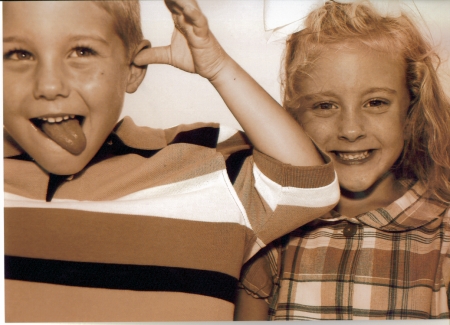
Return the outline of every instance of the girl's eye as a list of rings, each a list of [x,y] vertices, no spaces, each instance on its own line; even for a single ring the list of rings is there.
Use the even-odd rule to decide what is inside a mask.
[[[96,54],[96,52],[90,48],[86,47],[76,47],[70,55],[70,57],[88,57],[92,56]]]
[[[327,102],[322,102],[324,103],[320,103],[313,106],[313,109],[328,110],[334,109],[338,107],[335,104]]]
[[[383,100],[377,99],[372,99],[374,100],[370,100],[366,105],[366,107],[381,107],[387,105],[389,103]]]
[[[32,54],[30,52],[23,50],[13,50],[8,52],[4,55],[4,59],[15,60],[19,61],[20,60],[32,60],[34,59]]]

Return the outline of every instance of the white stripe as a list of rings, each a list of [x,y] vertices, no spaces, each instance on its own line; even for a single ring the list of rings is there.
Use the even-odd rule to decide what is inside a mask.
[[[336,173],[334,181],[330,184],[326,186],[317,188],[305,188],[283,187],[270,179],[266,176],[254,165],[253,171],[255,179],[255,187],[273,211],[275,210],[278,205],[286,205],[308,207],[323,207],[335,204],[338,202],[340,194],[338,181]]]
[[[142,190],[116,200],[104,201],[85,201],[54,199],[50,202],[26,198],[5,192],[5,207],[47,208],[80,210],[87,211],[146,216],[162,217],[195,221],[214,222],[231,222],[249,226],[248,220],[243,207],[228,178],[225,169],[195,178],[175,183]]]

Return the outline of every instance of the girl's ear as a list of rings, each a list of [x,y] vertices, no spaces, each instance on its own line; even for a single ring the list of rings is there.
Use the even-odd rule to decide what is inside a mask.
[[[142,40],[133,54],[130,66],[130,73],[126,89],[126,93],[134,93],[138,88],[145,76],[147,69],[147,65],[142,66],[138,66],[134,64],[134,60],[137,55],[142,51],[146,49],[151,47],[151,43],[147,40]]]

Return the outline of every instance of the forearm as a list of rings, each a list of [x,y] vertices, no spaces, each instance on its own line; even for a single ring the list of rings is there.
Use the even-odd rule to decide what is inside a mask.
[[[323,160],[310,139],[299,125],[261,86],[230,57],[225,54],[223,67],[210,81],[219,93],[230,110],[242,127],[254,146],[260,151],[282,162],[296,166],[309,166],[323,164]]]

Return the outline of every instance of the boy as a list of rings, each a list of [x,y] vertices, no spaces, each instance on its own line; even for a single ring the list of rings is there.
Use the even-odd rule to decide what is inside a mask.
[[[293,120],[223,51],[209,30],[206,20],[194,0],[165,1],[173,15],[176,28],[170,46],[153,50],[140,33],[138,3],[130,1],[118,2],[4,2],[4,19],[5,237],[5,287],[6,321],[127,321],[232,320],[234,293],[242,264],[268,242],[328,211],[338,199],[338,189],[331,163],[325,164],[313,145]],[[144,77],[146,64],[166,63],[209,79],[243,127],[256,149],[252,155],[242,135],[212,124],[183,125],[167,130],[137,128],[128,117],[117,123],[125,92],[134,93]]]

